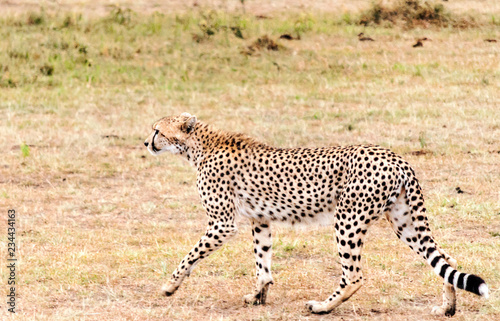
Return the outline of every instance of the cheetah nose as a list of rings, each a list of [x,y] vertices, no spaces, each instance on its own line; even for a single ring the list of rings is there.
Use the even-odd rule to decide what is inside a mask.
[[[147,148],[149,144],[148,142],[144,142],[144,144]]]

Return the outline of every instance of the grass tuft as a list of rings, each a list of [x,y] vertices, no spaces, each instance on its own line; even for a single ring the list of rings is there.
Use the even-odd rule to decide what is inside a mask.
[[[54,72],[54,66],[49,64],[44,64],[44,65],[40,67],[40,71],[43,75],[48,76],[52,76]]]
[[[23,157],[29,157],[30,153],[30,148],[27,144],[23,142],[20,146],[20,149]]]
[[[34,25],[36,26],[44,24],[46,21],[46,16],[44,11],[43,10],[39,12],[33,12],[29,13],[27,19],[26,24],[29,25]]]
[[[133,12],[130,8],[126,8],[124,9],[120,7],[114,7],[108,16],[108,20],[117,24],[122,25],[130,25],[132,21]]]

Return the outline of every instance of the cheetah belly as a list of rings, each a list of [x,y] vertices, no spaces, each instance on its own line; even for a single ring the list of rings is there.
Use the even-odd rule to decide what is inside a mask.
[[[241,190],[236,193],[235,205],[237,214],[250,219],[275,221],[293,225],[298,224],[304,224],[327,225],[333,224],[335,216],[334,214],[336,202],[333,200],[313,209],[309,209],[307,205],[300,205],[293,201],[270,199],[263,198],[259,200],[251,197],[246,191]]]

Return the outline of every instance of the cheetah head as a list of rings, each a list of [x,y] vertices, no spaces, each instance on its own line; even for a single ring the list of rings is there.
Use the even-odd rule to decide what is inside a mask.
[[[153,155],[158,155],[164,152],[169,152],[173,154],[181,153],[185,149],[187,141],[196,125],[197,120],[196,116],[191,115],[188,113],[184,113],[179,116],[166,117],[159,120],[153,124],[151,134],[146,139],[144,143],[148,150]]]

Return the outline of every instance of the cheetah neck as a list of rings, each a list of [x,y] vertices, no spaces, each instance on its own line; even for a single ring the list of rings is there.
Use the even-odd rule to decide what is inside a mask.
[[[270,147],[254,139],[242,134],[225,132],[203,123],[198,122],[190,138],[186,142],[184,150],[180,154],[185,157],[192,166],[198,168],[203,160],[209,155],[223,151],[228,153],[232,153],[254,147]]]

